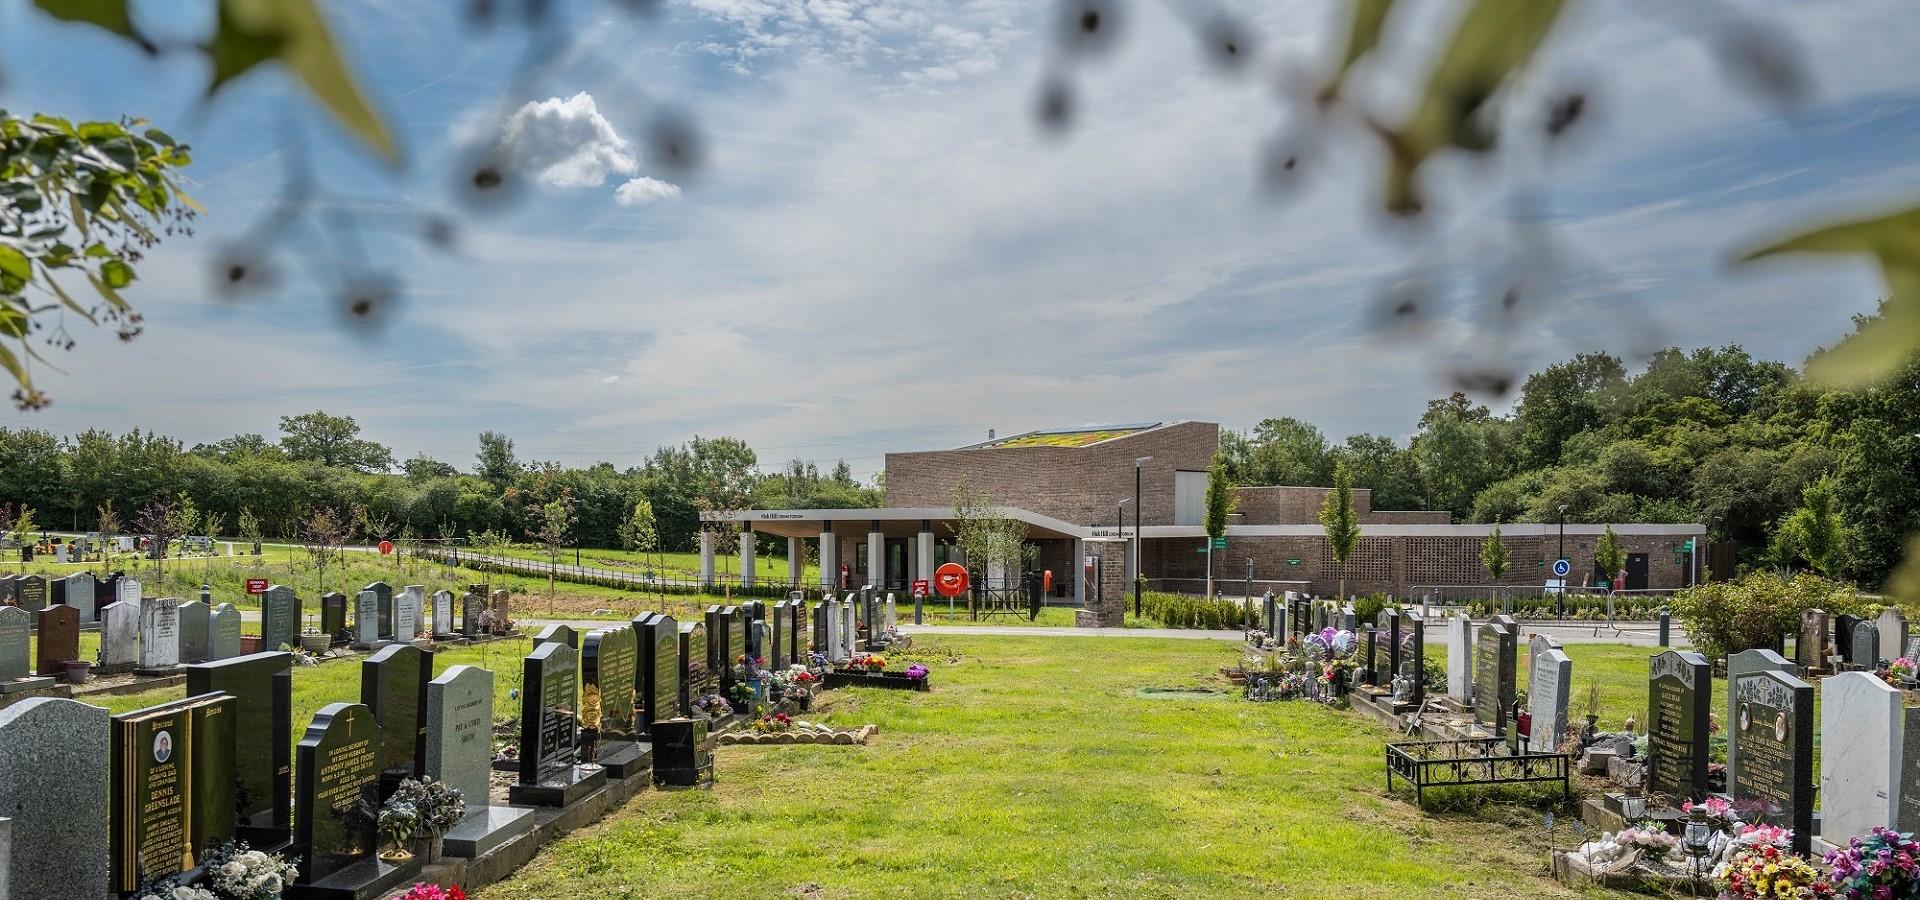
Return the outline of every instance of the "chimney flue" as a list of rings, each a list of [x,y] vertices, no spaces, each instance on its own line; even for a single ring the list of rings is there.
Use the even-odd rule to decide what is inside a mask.
[[[996,432],[995,429],[990,428],[988,434],[988,440],[994,440],[996,436]]]

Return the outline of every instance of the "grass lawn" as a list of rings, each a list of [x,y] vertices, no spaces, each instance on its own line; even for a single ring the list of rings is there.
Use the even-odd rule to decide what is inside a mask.
[[[550,846],[512,878],[477,894],[483,900],[590,896],[616,898],[676,896],[801,897],[1500,897],[1579,896],[1547,880],[1536,811],[1491,809],[1475,816],[1423,817],[1405,798],[1384,796],[1381,748],[1389,733],[1353,714],[1304,703],[1249,704],[1230,693],[1211,700],[1136,699],[1141,687],[1225,686],[1213,672],[1238,658],[1237,646],[1221,642],[1137,639],[1076,640],[956,633],[921,637],[912,656],[934,666],[933,694],[850,688],[825,693],[816,711],[836,724],[876,723],[881,732],[868,747],[727,747],[719,750],[719,783],[710,791],[646,792],[608,819]]]

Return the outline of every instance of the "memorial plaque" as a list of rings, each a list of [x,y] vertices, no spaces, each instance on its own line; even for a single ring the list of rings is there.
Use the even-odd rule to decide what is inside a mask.
[[[1793,829],[1793,851],[1806,856],[1811,848],[1813,797],[1813,687],[1795,676],[1774,668],[1743,672],[1731,678],[1729,691],[1736,714],[1730,721],[1729,754],[1738,745],[1738,769],[1729,764],[1728,783],[1733,802],[1743,821],[1767,823]]]
[[[1711,694],[1711,665],[1698,654],[1670,650],[1650,658],[1648,790],[1679,800],[1703,800],[1707,797],[1708,735]]]
[[[633,629],[628,627],[592,631],[586,637],[581,657],[583,690],[582,709],[588,727],[596,727],[604,740],[630,736],[636,731],[634,700],[638,661],[638,650]],[[597,704],[597,718],[592,712]]]
[[[268,651],[184,667],[189,696],[221,692],[234,698],[236,752],[230,780],[235,784],[234,801],[237,834],[255,845],[273,845],[289,836],[292,828],[292,653]]]
[[[64,662],[79,659],[79,637],[80,627],[78,610],[68,605],[50,605],[34,613],[38,632],[36,669],[38,674],[51,676],[64,674]]]
[[[1497,735],[1504,735],[1508,726],[1508,714],[1515,700],[1517,655],[1516,636],[1504,624],[1494,621],[1480,626],[1475,642],[1475,662],[1474,707],[1476,720]]]
[[[381,726],[382,742],[377,752],[383,780],[383,795],[401,779],[413,777],[424,770],[426,746],[425,710],[428,686],[432,676],[432,653],[408,643],[396,643],[382,648],[363,661],[361,672],[361,702],[371,710]]]
[[[203,662],[210,658],[211,644],[211,611],[207,602],[196,600],[179,604],[178,613],[180,628],[180,658],[183,663]]]
[[[233,838],[235,813],[233,780],[236,728],[233,697],[209,693],[112,717],[110,841],[114,891],[131,892],[147,879],[177,874],[196,867],[205,851]]]
[[[261,636],[260,647],[267,650],[293,649],[299,647],[300,621],[301,613],[299,600],[291,588],[279,585],[272,585],[261,596]]]
[[[240,652],[242,615],[231,603],[221,603],[210,616],[209,658],[216,661],[237,657]]]
[[[353,635],[348,629],[348,619],[349,599],[342,593],[336,591],[323,594],[320,599],[321,614],[320,629],[321,633],[328,635],[330,646],[337,646],[353,642]]]
[[[361,704],[333,703],[318,711],[296,749],[295,847],[301,849],[300,876],[304,883],[316,882],[372,856],[378,847],[374,821],[360,812],[362,804],[378,807],[379,750],[383,742],[380,725],[370,709]]]
[[[28,574],[19,577],[15,582],[16,604],[31,613],[48,606],[48,590],[46,577],[36,574]]]
[[[66,699],[30,697],[0,710],[0,807],[12,821],[14,839],[7,851],[7,880],[0,888],[10,887],[12,898],[97,898],[109,895],[110,718],[105,708]],[[67,764],[81,759],[91,764]]]
[[[394,593],[391,584],[378,581],[366,585],[361,591],[374,593],[377,601],[376,620],[378,624],[378,638],[384,640],[393,640],[395,635],[395,612],[393,604]]]
[[[653,615],[635,627],[641,652],[639,671],[640,676],[641,731],[649,731],[653,721],[677,717],[683,714],[680,692],[679,623],[669,615]]]

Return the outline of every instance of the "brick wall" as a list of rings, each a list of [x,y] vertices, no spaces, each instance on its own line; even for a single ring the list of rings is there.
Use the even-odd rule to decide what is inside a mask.
[[[1332,488],[1292,486],[1251,486],[1235,488],[1236,502],[1235,510],[1243,515],[1233,523],[1248,525],[1286,524],[1310,524],[1318,521],[1318,514]],[[1370,488],[1353,488],[1352,501],[1355,511],[1364,517],[1370,509]]]
[[[885,463],[886,505],[890,507],[936,507],[952,505],[955,489],[964,479],[974,490],[986,493],[995,504],[1016,507],[1079,525],[1112,524],[1118,499],[1135,496],[1134,458],[1151,455],[1153,459],[1141,469],[1142,521],[1145,525],[1173,524],[1175,470],[1207,471],[1218,445],[1218,424],[1188,421],[1084,447],[1011,447],[887,454]],[[1135,514],[1129,507],[1125,517],[1130,525]]]
[[[1076,626],[1081,627],[1119,627],[1123,625],[1125,613],[1129,603],[1130,589],[1126,582],[1125,567],[1126,542],[1114,540],[1095,540],[1086,542],[1086,553],[1100,557],[1098,601],[1094,600],[1096,592],[1090,584],[1084,607],[1076,612]]]

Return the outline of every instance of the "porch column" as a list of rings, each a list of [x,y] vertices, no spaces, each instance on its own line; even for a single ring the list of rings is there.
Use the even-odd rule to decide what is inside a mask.
[[[787,541],[788,557],[788,586],[794,588],[800,587],[803,579],[805,554],[804,539],[799,537],[789,537]]]
[[[1086,569],[1085,562],[1087,549],[1085,539],[1075,538],[1073,542],[1073,555],[1071,560],[1073,583],[1073,593],[1072,598],[1076,607],[1084,607],[1086,598]]]
[[[923,520],[916,542],[917,551],[915,579],[931,582],[935,557],[935,538],[930,521]]]
[[[751,587],[756,583],[755,534],[751,527],[743,525],[739,535],[739,552],[741,567],[741,584],[743,588]]]
[[[868,572],[867,583],[879,587],[885,587],[885,535],[880,529],[879,520],[874,520],[870,526],[867,548]]]
[[[824,591],[831,592],[837,588],[837,575],[839,559],[835,535],[832,530],[832,522],[825,522],[819,537],[819,551],[821,586]]]
[[[700,542],[700,574],[702,586],[710,587],[714,584],[715,576],[715,547],[714,536],[711,530],[702,529],[699,536]]]

